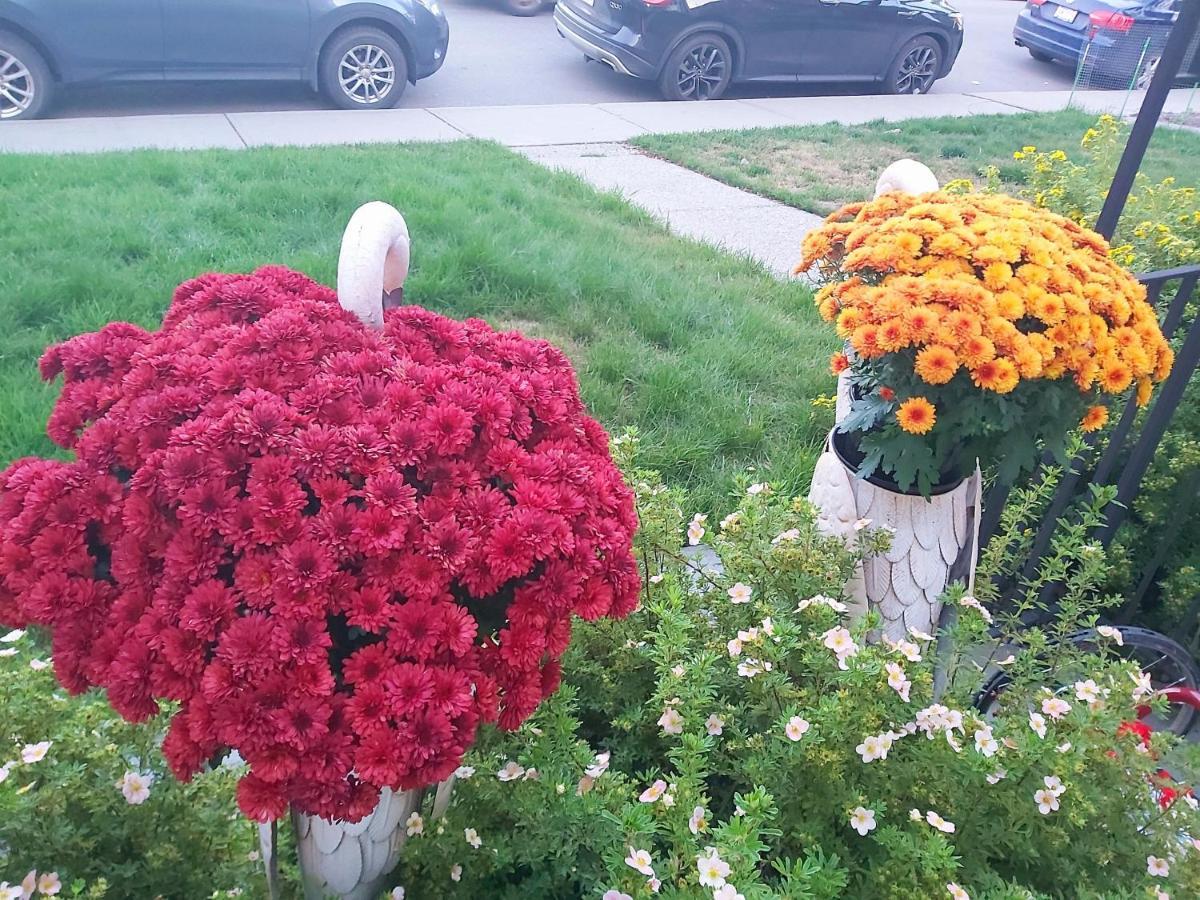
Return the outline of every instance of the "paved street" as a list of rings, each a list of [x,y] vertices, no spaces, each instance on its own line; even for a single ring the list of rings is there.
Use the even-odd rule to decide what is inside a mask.
[[[585,64],[580,54],[557,35],[549,8],[537,18],[511,18],[484,0],[444,0],[452,36],[444,69],[406,92],[402,107],[443,107],[632,101],[659,98],[653,85],[621,76],[598,64]],[[325,105],[302,85],[230,84],[112,85],[77,88],[63,96],[55,114],[60,117],[317,109]],[[966,42],[953,73],[935,86],[935,93],[1058,90],[1071,87],[1071,72],[1065,68],[1037,63],[1012,43],[1011,28],[1020,7],[1018,0],[953,0],[965,18]],[[733,89],[730,98],[837,95],[860,90],[836,85],[746,86]]]

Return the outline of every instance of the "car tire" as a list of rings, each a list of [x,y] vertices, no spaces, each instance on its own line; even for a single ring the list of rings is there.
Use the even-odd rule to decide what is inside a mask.
[[[319,81],[321,89],[329,101],[343,109],[384,109],[394,107],[403,94],[408,82],[408,61],[402,48],[391,36],[376,28],[360,27],[335,35],[323,50],[320,60]]]
[[[718,99],[724,94],[732,79],[733,69],[733,54],[727,41],[717,34],[705,33],[688,37],[668,55],[659,78],[659,90],[667,100],[709,100]]]
[[[884,87],[887,93],[896,94],[919,94],[928,93],[938,76],[942,59],[942,50],[937,41],[928,36],[917,36],[902,47],[889,69],[884,81]]]
[[[544,5],[544,0],[502,0],[502,6],[510,15],[522,17],[531,17],[540,13]]]
[[[1043,63],[1050,63],[1054,61],[1054,57],[1039,50],[1032,48],[1027,48],[1030,55],[1034,60]]]
[[[26,41],[8,32],[0,31],[0,120],[11,121],[34,119],[45,113],[52,102],[55,85],[52,73],[41,54]]]

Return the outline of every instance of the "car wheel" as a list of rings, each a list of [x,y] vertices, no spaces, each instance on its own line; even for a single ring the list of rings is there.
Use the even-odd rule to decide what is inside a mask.
[[[330,101],[343,109],[380,109],[394,107],[406,88],[408,79],[408,63],[403,51],[393,38],[376,28],[355,28],[333,38],[322,53],[320,68],[320,82],[322,90]]]
[[[544,0],[502,0],[502,6],[508,13],[515,16],[528,17],[537,15],[542,9],[544,4]]]
[[[1044,63],[1049,63],[1054,61],[1054,57],[1039,50],[1032,48],[1027,48],[1031,57],[1036,61]]]
[[[0,120],[9,121],[35,118],[44,113],[50,104],[54,87],[53,77],[41,54],[25,41],[9,33],[0,31]]]
[[[903,46],[890,68],[885,80],[885,88],[888,93],[897,94],[921,94],[928,93],[937,77],[941,63],[942,50],[935,40],[926,36],[919,36]]]
[[[659,79],[660,91],[667,100],[711,100],[721,98],[732,79],[733,57],[728,43],[716,34],[700,34],[687,39],[669,55]]]

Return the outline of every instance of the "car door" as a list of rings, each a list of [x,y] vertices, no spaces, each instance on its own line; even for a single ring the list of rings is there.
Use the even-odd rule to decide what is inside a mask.
[[[809,39],[809,0],[735,0],[728,4],[731,24],[737,29],[745,45],[742,75],[748,79],[775,80],[794,80],[799,71],[798,62],[806,52]]]
[[[804,53],[800,56],[798,73],[801,80],[863,80],[875,78],[882,74],[892,62],[907,28],[906,23],[919,13],[891,0],[794,0],[804,8],[808,34]]]
[[[161,79],[163,72],[163,32],[160,0],[56,0],[52,4],[31,0],[17,0],[10,5],[15,9],[6,12],[46,43],[66,81],[93,79]]]
[[[309,0],[162,0],[166,78],[196,77],[245,79],[302,77],[309,56],[310,26]]]

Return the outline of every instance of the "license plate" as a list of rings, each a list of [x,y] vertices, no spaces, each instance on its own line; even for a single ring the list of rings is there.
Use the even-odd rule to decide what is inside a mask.
[[[1078,14],[1077,10],[1067,8],[1060,6],[1056,6],[1053,13],[1054,18],[1069,24],[1074,22]]]

